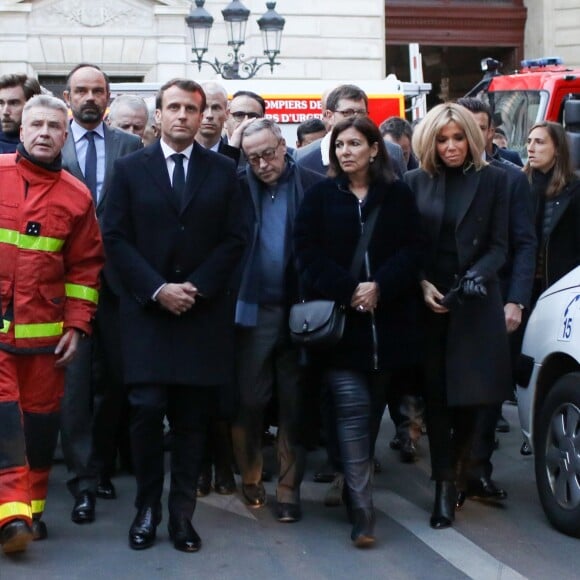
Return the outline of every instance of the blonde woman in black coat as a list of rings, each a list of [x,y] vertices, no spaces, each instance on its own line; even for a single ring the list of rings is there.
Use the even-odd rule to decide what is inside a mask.
[[[426,415],[431,455],[432,477],[436,482],[436,497],[430,524],[435,530],[447,527],[453,523],[456,498],[455,480],[458,462],[470,449],[474,413],[483,405],[497,404],[506,399],[510,391],[510,377],[508,343],[497,273],[506,259],[508,214],[504,173],[483,161],[484,144],[481,132],[470,112],[455,104],[441,104],[432,109],[417,128],[412,145],[420,161],[420,169],[406,173],[405,179],[415,194],[429,248],[421,282],[425,307],[426,348],[425,377]]]

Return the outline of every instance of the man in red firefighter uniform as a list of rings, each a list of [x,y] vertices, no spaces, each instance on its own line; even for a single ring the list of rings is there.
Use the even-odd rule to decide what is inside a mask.
[[[58,433],[60,403],[64,387],[64,368],[73,358],[82,335],[90,332],[98,298],[99,276],[104,260],[103,248],[91,195],[85,185],[61,169],[60,153],[67,135],[67,108],[61,100],[45,95],[38,95],[29,100],[24,108],[20,135],[22,140],[15,154],[0,156],[0,541],[5,554],[25,550],[29,540],[46,538],[46,525],[39,519],[44,509],[50,467]]]

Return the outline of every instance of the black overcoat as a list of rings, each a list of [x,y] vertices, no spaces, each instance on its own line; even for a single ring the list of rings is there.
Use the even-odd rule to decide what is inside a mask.
[[[544,287],[548,287],[580,264],[580,180],[574,180],[566,185],[564,189],[554,198],[555,204],[548,234],[544,239],[540,251],[544,252],[543,270],[542,274]],[[543,214],[543,206],[538,213],[537,227],[538,239],[542,240]],[[545,198],[538,203],[545,203]]]
[[[409,188],[398,180],[390,184],[372,184],[362,209],[363,221],[378,204],[380,209],[368,249],[371,277],[380,287],[380,299],[375,314],[378,333],[379,370],[406,366],[417,363],[420,359],[421,336],[419,326],[418,277],[423,248],[417,208]],[[349,191],[346,183],[338,179],[327,179],[307,191],[297,216],[294,230],[295,250],[301,280],[307,299],[326,298],[348,306],[358,284],[367,279],[363,266],[357,278],[350,273],[351,263],[361,232],[357,197]],[[373,370],[373,345],[370,314],[357,312],[347,307],[345,334],[339,344],[326,351],[312,354],[320,364],[329,367],[369,371]]]
[[[118,160],[105,212],[103,232],[107,255],[124,283],[120,302],[125,382],[129,384],[142,383],[200,385],[223,385],[231,383],[233,375],[233,317],[234,295],[230,276],[241,258],[247,238],[247,229],[239,217],[242,207],[240,190],[234,163],[229,159],[195,144],[189,164],[184,199],[180,204],[172,189],[161,146],[158,142],[142,150]],[[191,310],[179,317],[167,312],[151,299],[162,283],[190,281],[202,293]]]
[[[463,305],[450,310],[446,352],[446,373],[447,401],[450,406],[498,403],[507,399],[511,389],[511,379],[508,342],[501,295],[496,273],[506,260],[508,233],[508,199],[505,172],[488,165],[479,171],[471,170],[464,175],[464,193],[456,227],[456,241],[459,264],[459,277],[470,269],[476,271],[486,279],[488,294],[485,298],[465,300]],[[414,192],[429,246],[425,267],[424,276],[428,281],[435,265],[435,256],[445,204],[445,173],[432,177],[421,168],[405,174],[404,179]]]

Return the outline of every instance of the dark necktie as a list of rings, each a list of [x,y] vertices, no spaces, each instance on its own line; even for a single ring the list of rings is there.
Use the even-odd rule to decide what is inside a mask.
[[[174,162],[174,165],[172,181],[172,185],[175,195],[180,207],[181,207],[183,200],[185,185],[185,173],[183,164],[184,154],[178,153],[170,155]]]
[[[85,182],[91,193],[96,204],[97,200],[97,155],[95,143],[95,131],[89,131],[85,133],[85,137],[88,142],[88,145],[86,153],[85,168],[84,177],[85,175]]]

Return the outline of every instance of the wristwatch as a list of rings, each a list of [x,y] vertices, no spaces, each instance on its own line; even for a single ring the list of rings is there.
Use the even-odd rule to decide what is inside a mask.
[[[516,305],[522,312],[525,308],[525,306],[523,304],[519,303],[516,304]]]

